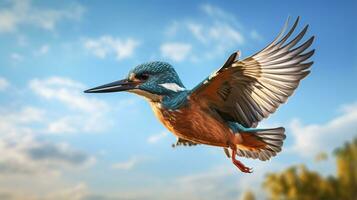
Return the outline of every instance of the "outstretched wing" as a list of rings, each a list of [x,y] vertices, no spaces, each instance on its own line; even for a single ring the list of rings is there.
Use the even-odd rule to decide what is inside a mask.
[[[308,29],[307,24],[299,34],[294,38],[287,42],[297,26],[299,20],[299,16],[290,30],[285,34],[289,19],[287,21],[283,29],[273,42],[257,53],[243,60],[238,61],[239,52],[232,54],[223,66],[191,91],[191,98],[195,98],[200,101],[205,101],[209,106],[217,111],[224,119],[237,122],[246,127],[252,127],[256,126],[258,122],[267,117],[277,109],[281,103],[285,103],[288,97],[293,94],[294,90],[298,87],[300,80],[309,75],[309,67],[314,63],[306,61],[314,54],[314,50],[306,52],[312,43],[315,37],[311,37],[300,45],[298,45]]]

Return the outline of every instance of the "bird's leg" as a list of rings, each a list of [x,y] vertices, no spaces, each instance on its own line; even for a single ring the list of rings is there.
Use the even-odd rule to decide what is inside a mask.
[[[235,158],[236,156],[236,148],[232,148],[232,154],[231,158],[234,165],[239,168],[242,172],[246,173],[250,173],[254,172],[252,170],[252,168],[247,167],[241,162]]]

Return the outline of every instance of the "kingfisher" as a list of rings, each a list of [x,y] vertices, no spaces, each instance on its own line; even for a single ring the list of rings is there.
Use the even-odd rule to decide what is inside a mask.
[[[176,136],[178,140],[173,146],[203,144],[222,148],[227,156],[238,169],[245,173],[251,173],[253,169],[246,166],[235,157],[240,156],[265,161],[275,156],[282,150],[283,142],[286,137],[284,127],[270,128],[257,128],[258,123],[271,114],[292,95],[302,79],[310,73],[310,66],[314,63],[308,59],[314,54],[314,49],[308,50],[314,40],[314,36],[302,41],[308,28],[308,24],[295,36],[291,37],[297,27],[300,17],[298,17],[288,31],[289,19],[285,22],[282,30],[272,42],[260,51],[249,57],[240,60],[240,51],[234,52],[220,68],[192,89],[187,89],[181,81],[173,66],[168,63],[159,61],[143,63],[133,68],[125,79],[96,87],[83,92],[88,93],[101,93],[125,91],[137,94],[148,100],[156,116],[166,128]]]

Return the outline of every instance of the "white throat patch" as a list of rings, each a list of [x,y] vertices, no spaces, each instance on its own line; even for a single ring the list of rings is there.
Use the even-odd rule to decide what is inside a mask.
[[[130,89],[132,90],[128,90],[128,92],[134,93],[138,95],[142,96],[147,99],[151,101],[152,101],[156,102],[161,100],[161,96],[147,92],[143,90],[137,89]]]
[[[162,84],[158,84],[161,86],[167,89],[175,92],[183,91],[186,89],[182,87],[181,87],[175,83],[164,83]]]

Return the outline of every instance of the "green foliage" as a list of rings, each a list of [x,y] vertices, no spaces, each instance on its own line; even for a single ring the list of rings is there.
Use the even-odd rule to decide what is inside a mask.
[[[268,190],[270,197],[269,199],[276,200],[286,199],[291,200],[333,200],[337,199],[346,200],[357,200],[357,138],[350,143],[346,143],[344,146],[339,148],[335,151],[337,168],[337,177],[323,177],[317,172],[308,170],[304,165],[298,166],[293,166],[279,173],[272,173],[267,175],[263,185],[264,188]]]

